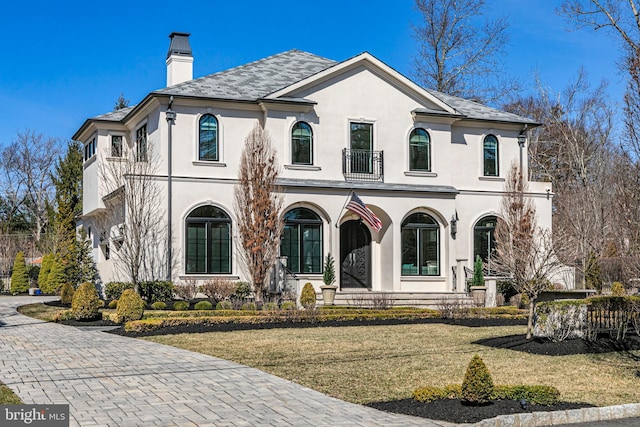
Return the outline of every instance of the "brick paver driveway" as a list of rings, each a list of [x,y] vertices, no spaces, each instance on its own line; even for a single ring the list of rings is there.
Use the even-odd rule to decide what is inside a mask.
[[[224,360],[146,341],[39,321],[19,314],[14,308],[22,304],[44,301],[48,297],[0,297],[0,380],[15,391],[26,404],[70,404],[71,425],[92,426],[348,426],[442,426],[451,424],[383,412],[338,400],[261,371]]]

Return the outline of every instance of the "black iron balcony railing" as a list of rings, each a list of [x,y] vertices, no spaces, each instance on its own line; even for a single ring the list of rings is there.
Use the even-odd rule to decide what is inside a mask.
[[[343,174],[347,181],[383,181],[384,174],[383,157],[383,151],[355,150],[344,148],[342,154],[342,166]]]

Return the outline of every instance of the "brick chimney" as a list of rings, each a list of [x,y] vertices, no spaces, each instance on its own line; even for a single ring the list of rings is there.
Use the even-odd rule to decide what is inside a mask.
[[[167,86],[172,86],[193,79],[193,57],[189,41],[189,33],[174,32],[169,35],[171,41],[166,60],[167,68]]]

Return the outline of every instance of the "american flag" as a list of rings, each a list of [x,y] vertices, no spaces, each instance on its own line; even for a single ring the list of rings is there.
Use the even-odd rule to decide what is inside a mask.
[[[368,223],[376,232],[379,232],[382,227],[382,222],[364,203],[358,196],[354,191],[349,202],[345,208],[355,213]]]

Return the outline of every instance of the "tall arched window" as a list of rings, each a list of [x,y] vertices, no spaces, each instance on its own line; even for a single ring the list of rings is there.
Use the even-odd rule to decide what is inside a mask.
[[[478,254],[484,262],[491,268],[490,263],[490,258],[494,255],[495,247],[495,229],[497,225],[497,216],[486,216],[479,220],[474,227],[474,252],[473,259],[475,260]]]
[[[414,213],[404,220],[401,227],[402,251],[401,260],[402,264],[401,275],[437,276],[440,275],[439,239],[440,227],[433,217],[425,213]]]
[[[424,171],[431,172],[430,146],[430,137],[426,130],[420,128],[416,128],[411,132],[409,140],[409,166],[411,171]]]
[[[499,176],[499,158],[498,141],[495,135],[489,135],[485,137],[483,147],[483,172],[484,176]]]
[[[281,256],[287,256],[287,265],[290,270],[295,273],[322,273],[322,267],[323,256],[322,247],[322,221],[318,215],[309,209],[305,208],[297,208],[291,210],[284,215],[284,226],[280,251]]]
[[[199,125],[199,160],[212,161],[219,161],[218,132],[218,121],[212,114],[205,114],[200,118]]]
[[[292,146],[292,164],[302,164],[309,165],[313,164],[313,136],[311,126],[305,122],[298,122],[293,125],[291,138]]]
[[[231,218],[222,210],[213,206],[202,206],[193,210],[186,218],[186,247],[185,273],[219,273],[226,274],[231,273]]]

